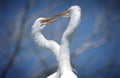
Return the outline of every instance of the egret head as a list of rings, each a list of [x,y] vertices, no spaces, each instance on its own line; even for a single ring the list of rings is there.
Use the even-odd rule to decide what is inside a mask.
[[[78,6],[76,5],[71,7],[66,11],[65,12],[67,13],[62,16],[64,17],[69,17],[74,13],[78,11],[81,11],[81,8]]]
[[[54,15],[56,17],[60,16],[65,17],[70,17],[73,12],[74,14],[74,11],[78,12],[76,11],[81,11],[81,8],[79,6],[75,5],[73,6],[68,9],[68,10],[58,14]]]

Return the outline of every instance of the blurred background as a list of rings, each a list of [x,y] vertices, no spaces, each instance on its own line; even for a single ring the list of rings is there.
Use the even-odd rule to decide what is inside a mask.
[[[81,78],[120,78],[120,23],[120,0],[0,0],[0,55],[0,78],[45,78],[57,70],[57,62],[54,55],[49,51],[41,48],[36,44],[31,35],[31,27],[35,20],[40,17],[48,17],[66,10],[70,7],[74,5],[80,5],[82,14],[81,18],[81,22],[74,35],[72,39],[70,50],[71,50],[71,61],[73,66],[76,70],[76,74]],[[51,24],[44,29],[43,33],[47,39],[52,40],[54,40],[60,44],[61,38],[61,37],[67,26],[69,22],[69,18],[58,18],[58,22]]]

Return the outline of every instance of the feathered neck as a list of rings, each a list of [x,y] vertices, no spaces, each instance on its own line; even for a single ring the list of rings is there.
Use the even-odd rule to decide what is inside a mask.
[[[39,25],[38,27],[35,23],[32,27],[32,35],[36,43],[41,47],[49,50],[52,51],[55,56],[56,56],[56,57],[58,61],[60,47],[59,44],[52,40],[47,40],[42,33],[42,30],[45,28],[39,28]]]
[[[80,18],[81,14],[79,10],[71,10],[70,14],[71,13],[70,21],[67,28],[62,37],[61,45],[60,52],[60,59],[59,63],[60,71],[61,73],[65,71],[72,71],[72,67],[70,61],[70,52],[69,48],[71,40],[72,37],[80,21]]]

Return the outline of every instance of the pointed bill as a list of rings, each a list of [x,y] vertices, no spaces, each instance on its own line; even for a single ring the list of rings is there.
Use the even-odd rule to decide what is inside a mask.
[[[50,17],[51,19],[56,18],[62,16],[68,15],[69,13],[69,11],[64,11],[64,12],[54,15]]]

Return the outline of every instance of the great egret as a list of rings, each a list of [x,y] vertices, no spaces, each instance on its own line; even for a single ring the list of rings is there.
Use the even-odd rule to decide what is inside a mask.
[[[59,44],[52,40],[48,40],[43,36],[42,31],[44,28],[45,27],[49,24],[56,21],[57,20],[53,20],[50,18],[38,18],[34,23],[32,27],[32,34],[34,38],[36,43],[41,47],[52,51],[56,57],[57,58],[57,62],[58,60],[60,48]],[[59,73],[55,73],[48,77],[49,78],[59,78],[57,77],[58,75],[57,74]]]
[[[67,28],[64,33],[62,37],[60,48],[60,52],[59,61],[58,60],[59,64],[58,63],[59,66],[60,74],[60,78],[79,78],[73,73],[72,68],[70,61],[70,48],[69,50],[71,39],[76,29],[77,28],[80,21],[81,14],[81,10],[80,7],[75,5],[75,6],[70,7],[66,12],[63,13],[67,13],[63,16],[68,17],[70,17],[70,21]]]

